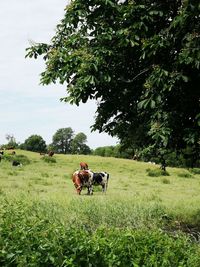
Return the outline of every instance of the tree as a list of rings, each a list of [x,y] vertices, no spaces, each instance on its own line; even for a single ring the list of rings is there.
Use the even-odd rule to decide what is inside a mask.
[[[23,149],[35,152],[46,152],[47,150],[46,142],[44,140],[40,135],[32,135],[26,139],[23,145],[22,144]]]
[[[71,143],[71,150],[73,154],[90,154],[91,152],[90,148],[85,144],[87,141],[87,137],[84,133],[80,132],[82,133],[78,133],[73,139]]]
[[[126,0],[122,1],[114,0],[97,0],[93,1],[75,0],[66,8],[66,13],[58,26],[57,31],[50,44],[35,44],[27,50],[27,56],[36,58],[41,54],[46,62],[46,69],[41,75],[41,83],[48,84],[58,81],[62,84],[66,82],[68,95],[61,100],[78,105],[81,101],[85,103],[89,99],[95,99],[98,103],[95,121],[92,129],[106,132],[119,138],[123,144],[134,149],[139,148],[151,147],[153,152],[163,158],[163,151],[170,149],[180,151],[189,146],[192,150],[193,159],[199,158],[200,150],[200,91],[198,86],[200,82],[200,21],[199,16],[200,6],[197,0],[168,0],[164,1],[158,0]]]
[[[11,147],[15,148],[19,146],[18,145],[15,138],[13,134],[6,134],[6,138],[8,142],[9,143],[5,146],[7,147]]]
[[[71,153],[71,144],[73,139],[74,133],[71,127],[67,127],[69,128],[64,128],[58,129],[54,135],[53,134],[52,143],[51,145],[55,151],[55,152],[60,153],[66,154],[67,153]]]

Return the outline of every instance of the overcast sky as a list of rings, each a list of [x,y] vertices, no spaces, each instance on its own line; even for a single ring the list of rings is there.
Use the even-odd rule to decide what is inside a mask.
[[[39,85],[39,75],[44,69],[44,62],[40,59],[25,59],[25,50],[29,45],[30,40],[37,42],[49,42],[54,35],[56,26],[62,18],[67,1],[65,0],[0,0],[0,145],[7,142],[5,138],[6,134],[13,134],[17,142],[22,143],[28,137],[33,134],[41,135],[48,144],[52,141],[53,134],[60,128],[70,127],[74,130],[75,134],[82,132],[87,135],[88,144],[91,148],[95,148],[99,146],[114,145],[117,143],[117,139],[109,137],[107,134],[91,133],[90,126],[94,123],[94,119],[96,108],[96,104],[91,101],[78,107],[68,104],[60,102],[60,98],[66,95],[65,90],[65,86],[55,85],[43,86]]]

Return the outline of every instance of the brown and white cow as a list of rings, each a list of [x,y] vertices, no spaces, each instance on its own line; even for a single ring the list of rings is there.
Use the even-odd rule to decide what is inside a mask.
[[[85,162],[80,162],[80,169],[83,170],[88,170],[88,164]]]
[[[54,155],[54,151],[49,151],[48,154],[49,157],[52,157]]]
[[[93,182],[93,173],[91,171],[87,170],[82,170],[74,172],[72,176],[72,180],[76,189],[77,193],[78,194],[80,195],[83,188],[83,187],[87,187],[88,191],[87,195],[92,195],[93,193],[93,186],[92,188]]]

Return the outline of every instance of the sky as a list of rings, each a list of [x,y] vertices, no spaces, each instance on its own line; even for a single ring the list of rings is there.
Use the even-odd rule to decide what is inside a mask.
[[[81,104],[79,107],[60,102],[60,98],[66,96],[66,85],[52,85],[44,86],[40,85],[40,73],[44,70],[45,66],[42,57],[36,60],[32,59],[25,59],[26,48],[30,46],[30,41],[38,42],[45,42],[49,43],[55,32],[56,26],[62,18],[64,14],[64,9],[68,2],[67,0],[0,0],[0,144],[7,144],[6,134],[14,135],[17,142],[23,143],[27,138],[33,134],[41,135],[47,144],[51,143],[52,137],[58,129],[63,128],[71,127],[75,134],[82,132],[87,135],[87,145],[91,148],[102,146],[116,145],[119,141],[105,133],[91,132],[91,126],[94,122],[94,118],[96,109],[96,105],[94,101],[90,101],[85,104]]]

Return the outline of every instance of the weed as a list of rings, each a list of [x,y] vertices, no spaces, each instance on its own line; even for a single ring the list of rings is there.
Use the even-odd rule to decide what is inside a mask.
[[[153,177],[165,176],[169,176],[169,173],[166,171],[164,171],[160,169],[148,169],[150,168],[146,169],[146,171],[148,175],[148,176]]]
[[[163,184],[170,184],[170,180],[166,178],[162,178],[162,180],[161,180]]]
[[[179,173],[178,176],[184,178],[193,178],[193,175],[189,174],[191,173],[185,172],[181,172],[183,173]]]

